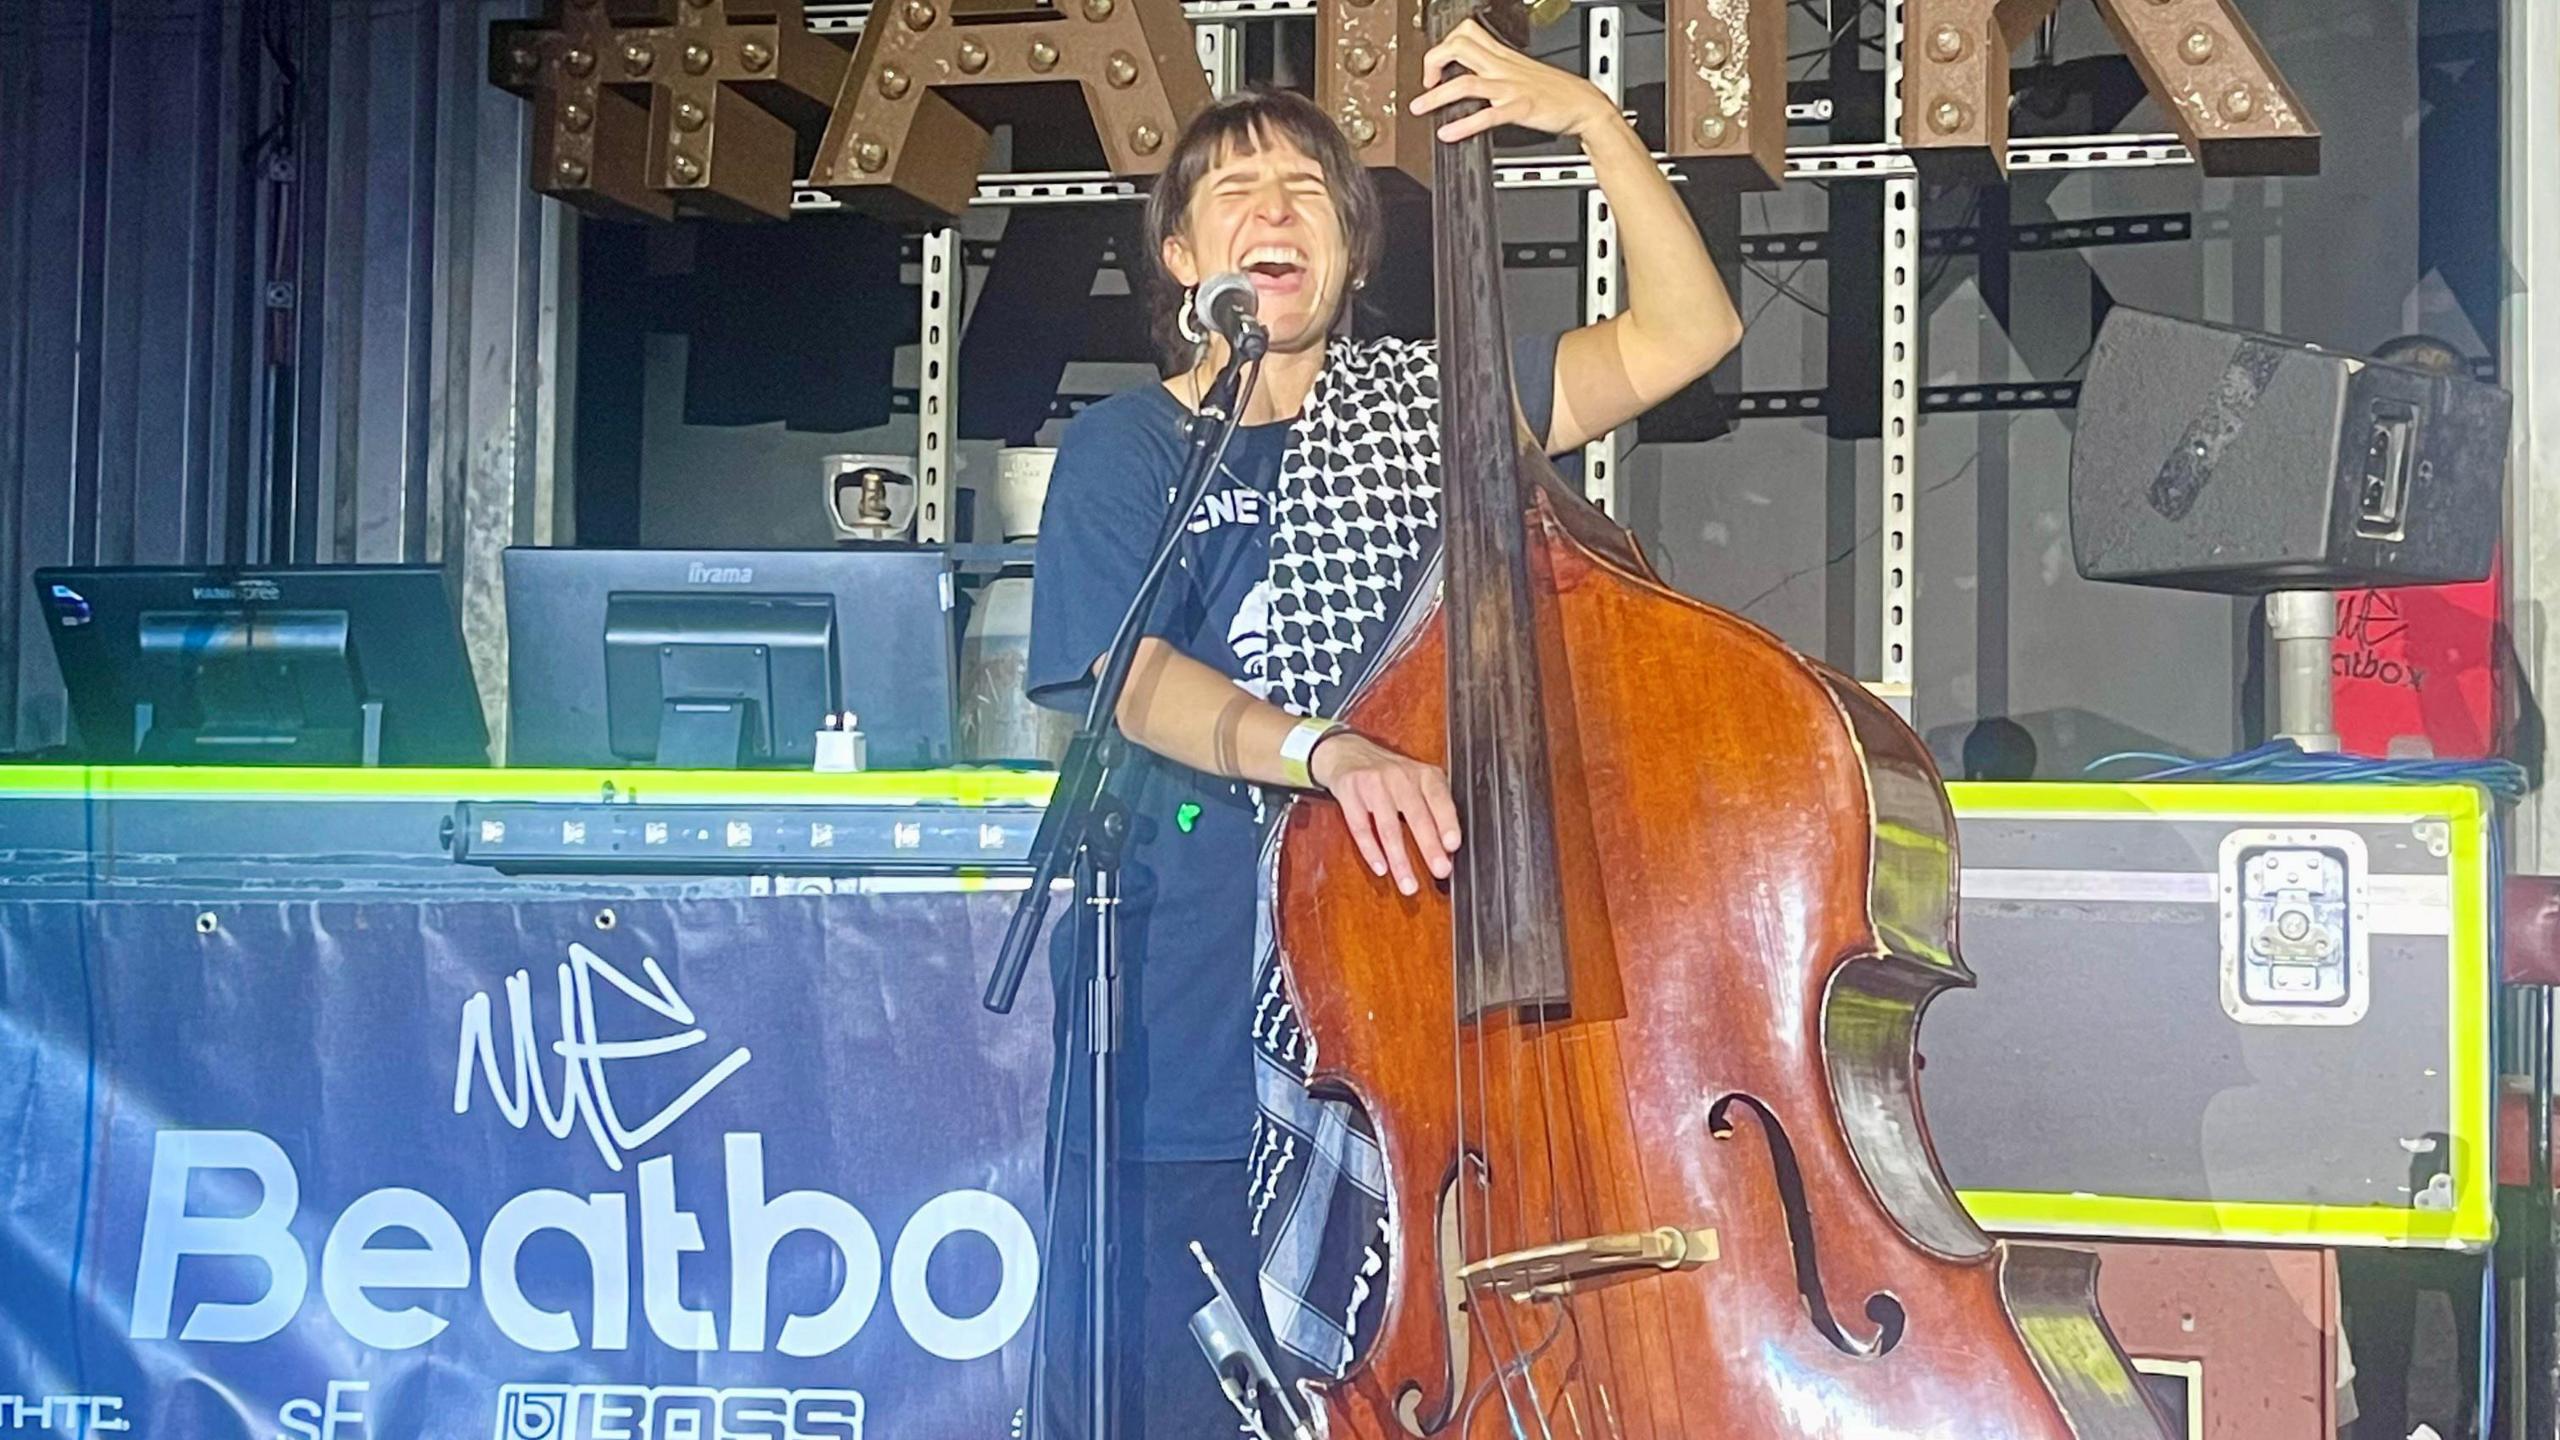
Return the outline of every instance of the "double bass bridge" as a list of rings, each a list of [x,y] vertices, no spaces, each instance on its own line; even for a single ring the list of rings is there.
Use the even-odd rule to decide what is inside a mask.
[[[1714,1228],[1683,1229],[1667,1226],[1648,1231],[1617,1233],[1521,1249],[1462,1266],[1456,1275],[1468,1288],[1483,1286],[1516,1301],[1555,1300],[1590,1286],[1645,1271],[1672,1272],[1699,1269],[1720,1257],[1718,1233]]]

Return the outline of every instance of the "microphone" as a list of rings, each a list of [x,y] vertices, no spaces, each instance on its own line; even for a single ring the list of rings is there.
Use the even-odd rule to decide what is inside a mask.
[[[1228,272],[1211,277],[1198,286],[1191,311],[1205,329],[1225,337],[1238,354],[1248,359],[1259,357],[1268,345],[1267,334],[1256,318],[1258,295],[1247,275],[1237,272]]]

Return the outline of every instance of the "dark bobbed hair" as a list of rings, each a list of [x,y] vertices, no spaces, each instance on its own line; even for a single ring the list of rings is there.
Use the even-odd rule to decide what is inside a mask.
[[[1377,188],[1338,125],[1311,100],[1293,91],[1256,84],[1213,102],[1183,127],[1150,193],[1146,208],[1147,272],[1152,278],[1150,309],[1155,337],[1168,370],[1178,372],[1197,362],[1196,350],[1179,332],[1184,289],[1161,265],[1165,242],[1179,234],[1199,182],[1224,156],[1256,153],[1274,138],[1316,160],[1324,176],[1343,232],[1347,269],[1335,319],[1349,306],[1352,289],[1366,278],[1377,260],[1383,223]]]

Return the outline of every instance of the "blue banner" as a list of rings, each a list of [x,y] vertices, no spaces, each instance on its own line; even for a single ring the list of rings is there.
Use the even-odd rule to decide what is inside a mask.
[[[121,1435],[176,1439],[806,1440],[1014,1434],[1027,1380],[1041,1252],[1040,1155],[1051,1026],[1040,975],[1012,1016],[989,1015],[977,1001],[1011,896],[898,894],[718,901],[0,905],[0,1435]]]

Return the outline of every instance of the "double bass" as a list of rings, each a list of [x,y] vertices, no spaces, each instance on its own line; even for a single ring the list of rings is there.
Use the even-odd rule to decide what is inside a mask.
[[[1861,686],[1737,617],[1670,590],[1620,529],[1566,488],[1517,417],[1500,304],[1489,140],[1437,145],[1434,197],[1443,471],[1441,592],[1341,716],[1385,745],[1445,765],[1468,832],[1448,885],[1406,898],[1370,875],[1339,820],[1306,803],[1283,817],[1276,900],[1282,958],[1314,1056],[1312,1087],[1363,1106],[1380,1142],[1390,1192],[1384,1298],[1365,1351],[1341,1380],[1309,1388],[1329,1436],[1744,1440],[2167,1440],[2170,1432],[2094,1305],[2095,1261],[2085,1253],[1991,1241],[1965,1214],[1934,1158],[1915,1093],[1917,1023],[1935,995],[1972,982],[1955,945],[1955,821],[1929,756],[1909,727]],[[1434,39],[1470,17],[1518,48],[1527,28],[1518,0],[1428,0]]]

